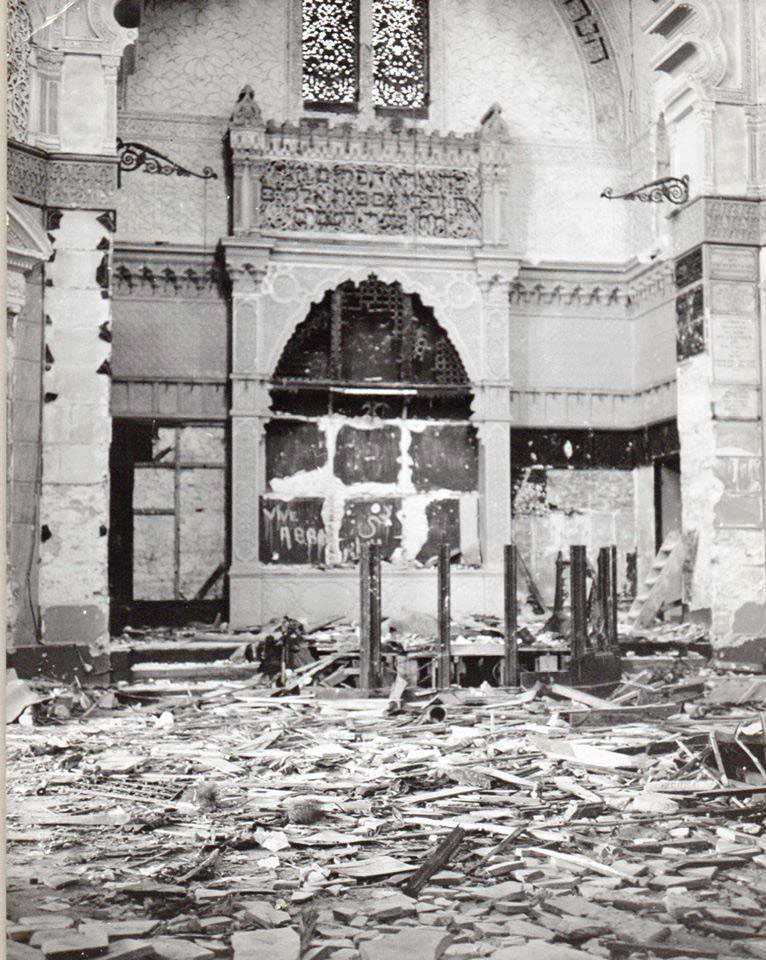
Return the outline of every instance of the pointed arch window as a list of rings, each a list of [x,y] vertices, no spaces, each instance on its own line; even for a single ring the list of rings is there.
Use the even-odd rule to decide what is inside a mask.
[[[395,111],[424,112],[428,104],[428,0],[302,0],[302,94],[305,107],[314,109],[355,110],[359,108],[363,90],[371,90],[371,105],[385,112]]]

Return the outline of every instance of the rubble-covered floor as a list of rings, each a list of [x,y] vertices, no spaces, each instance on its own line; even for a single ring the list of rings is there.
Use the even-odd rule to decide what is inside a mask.
[[[14,960],[72,960],[93,955],[123,960],[197,960],[234,955],[237,960],[375,960],[492,957],[496,960],[585,957],[766,957],[766,738],[766,679],[721,676],[694,661],[693,672],[640,671],[616,690],[608,702],[564,688],[537,688],[520,694],[488,688],[457,690],[442,696],[443,722],[429,715],[430,692],[391,706],[385,699],[321,699],[310,686],[293,696],[260,687],[252,680],[220,682],[170,698],[159,681],[153,703],[89,693],[85,713],[55,724],[55,699],[7,726],[8,955]],[[449,836],[452,855],[425,880],[417,872]]]

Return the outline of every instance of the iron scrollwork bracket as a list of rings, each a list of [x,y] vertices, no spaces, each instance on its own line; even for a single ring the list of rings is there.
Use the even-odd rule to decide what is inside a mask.
[[[680,178],[672,177],[666,177],[651,182],[635,190],[615,196],[611,187],[606,188],[601,194],[601,198],[612,199],[637,200],[643,202],[662,202],[666,200],[674,204],[682,205],[689,200],[689,183],[690,179],[687,174]]]
[[[125,142],[118,137],[117,142],[117,149],[119,158],[118,169],[118,186],[120,186],[122,173],[131,172],[143,168],[145,173],[167,176],[194,177],[205,180],[218,178],[217,174],[210,166],[205,166],[201,172],[194,172],[182,166],[163,154],[146,145],[136,142]]]

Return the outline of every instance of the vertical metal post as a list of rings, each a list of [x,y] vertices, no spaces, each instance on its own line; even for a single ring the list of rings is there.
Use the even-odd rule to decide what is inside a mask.
[[[609,628],[609,549],[603,546],[599,551],[597,568],[599,608],[599,644],[602,648],[608,646]]]
[[[381,574],[379,546],[364,544],[361,551],[360,568],[360,688],[367,693],[379,687],[380,683],[381,637]]]
[[[570,587],[571,609],[571,654],[572,660],[581,657],[585,651],[587,636],[587,616],[586,561],[586,547],[581,545],[572,545],[570,549]]]
[[[560,616],[563,612],[564,602],[564,571],[565,563],[561,551],[558,550],[555,563],[555,585],[554,608],[553,613]]]
[[[439,639],[439,654],[438,685],[441,690],[450,687],[451,675],[451,637],[450,633],[451,619],[450,584],[450,548],[448,544],[440,544],[438,558],[438,617]]]
[[[615,545],[608,547],[608,560],[609,574],[608,578],[609,586],[609,616],[607,633],[608,645],[612,647],[616,646],[618,642],[618,625],[617,621],[618,605],[617,572],[617,549]]]
[[[504,686],[518,686],[518,660],[517,637],[518,618],[517,595],[518,566],[517,559],[517,548],[513,543],[504,547],[504,591],[505,629],[503,667],[502,681]]]

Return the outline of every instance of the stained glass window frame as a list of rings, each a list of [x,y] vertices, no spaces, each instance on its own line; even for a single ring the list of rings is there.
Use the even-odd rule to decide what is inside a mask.
[[[335,100],[307,97],[305,87],[306,78],[305,55],[305,19],[306,15],[305,4],[302,0],[301,5],[301,93],[304,109],[338,112],[357,112],[359,108],[361,81],[360,83],[360,55],[361,37],[360,33],[361,15],[361,3],[369,0],[351,0],[351,4],[355,21],[353,53],[354,58],[353,67],[353,80],[354,88],[353,97],[349,100]]]

